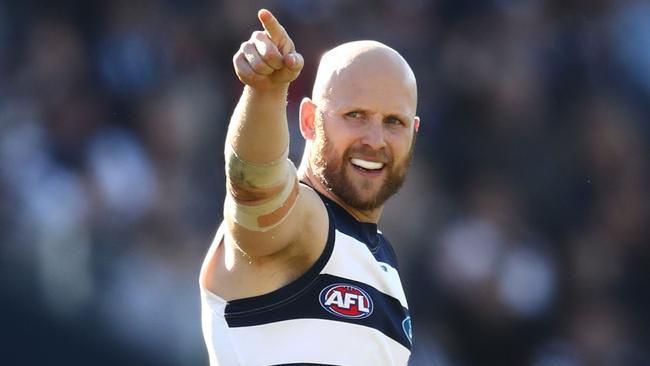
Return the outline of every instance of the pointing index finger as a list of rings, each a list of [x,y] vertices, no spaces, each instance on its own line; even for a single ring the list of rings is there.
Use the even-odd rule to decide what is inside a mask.
[[[261,9],[258,13],[258,17],[263,27],[271,39],[276,45],[280,45],[286,42],[289,38],[284,28],[274,16],[271,12],[265,9]]]

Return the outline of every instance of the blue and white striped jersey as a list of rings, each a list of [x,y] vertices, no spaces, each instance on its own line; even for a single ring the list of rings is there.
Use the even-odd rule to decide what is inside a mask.
[[[359,222],[337,204],[321,195],[330,219],[328,239],[323,253],[309,270],[293,282],[275,291],[264,295],[230,301],[226,301],[205,288],[201,288],[203,332],[212,366],[244,365],[249,366],[292,365],[298,364],[359,366],[364,365],[406,365],[411,351],[411,322],[407,303],[400,279],[394,251],[375,224]],[[222,234],[221,229],[214,240],[219,244]]]

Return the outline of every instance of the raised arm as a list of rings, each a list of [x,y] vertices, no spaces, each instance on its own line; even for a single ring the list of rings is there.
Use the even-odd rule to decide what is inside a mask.
[[[243,43],[233,59],[236,75],[246,85],[229,124],[225,148],[227,191],[224,213],[229,232],[237,246],[251,256],[261,256],[271,254],[282,249],[292,237],[291,229],[281,227],[298,203],[299,188],[294,165],[287,159],[289,137],[286,113],[286,101],[289,84],[297,77],[303,66],[303,58],[296,51],[292,41],[283,27],[268,10],[259,10],[258,17],[265,31],[255,31],[249,40]]]
[[[289,85],[299,74],[303,65],[303,57],[295,51],[294,44],[276,18],[268,10],[259,10],[258,17],[265,31],[254,31],[249,40],[243,43],[233,58],[234,68],[238,77],[245,85],[244,91],[232,117],[228,131],[227,140],[241,158],[249,162],[264,163],[274,161],[284,153],[288,143],[288,131],[286,115],[286,98]]]

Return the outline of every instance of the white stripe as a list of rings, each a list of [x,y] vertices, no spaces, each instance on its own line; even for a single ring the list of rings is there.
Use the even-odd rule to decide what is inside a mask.
[[[231,328],[230,332],[234,343],[242,360],[242,365],[251,366],[264,366],[288,363],[319,363],[352,366],[365,366],[369,365],[382,366],[406,365],[410,354],[408,349],[379,331],[373,328],[342,322],[317,319],[296,319],[249,327]]]
[[[337,230],[334,250],[330,259],[324,268],[322,272],[328,274],[346,278],[365,283],[373,287],[383,293],[398,299],[403,307],[408,308],[406,299],[397,270],[388,264],[377,261],[364,243]],[[381,266],[385,266],[387,271],[384,271]]]
[[[235,354],[228,330],[228,325],[224,316],[225,309],[227,302],[218,295],[213,293],[203,286],[209,268],[212,263],[215,252],[220,243],[224,233],[225,226],[222,222],[209,249],[201,269],[199,280],[199,284],[201,299],[201,313],[202,330],[208,353],[211,366],[230,365],[241,365],[236,354]]]
[[[207,289],[201,288],[202,316],[202,329],[208,353],[211,366],[228,365],[240,365],[240,362],[234,350],[233,342],[228,331],[228,326],[224,316],[224,312],[226,304],[224,300],[212,293]]]

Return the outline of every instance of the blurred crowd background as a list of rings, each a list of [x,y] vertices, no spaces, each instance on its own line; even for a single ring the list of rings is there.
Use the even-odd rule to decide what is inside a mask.
[[[499,365],[564,366],[650,365],[650,53],[650,2],[627,0],[340,0],[320,1],[298,0],[160,0],[66,1],[0,0],[0,356],[2,365],[208,365],[200,328],[198,270],[221,217],[224,190],[223,141],[230,114],[242,88],[232,71],[231,56],[258,26],[255,12],[262,6],[272,10],[288,30],[307,62],[301,76],[291,87],[288,106],[292,137],[291,157],[298,163],[303,144],[296,125],[299,99],[309,94],[320,54],[337,44],[356,39],[378,39],[401,51],[418,76],[421,125],[414,162],[404,189],[388,205],[380,226],[396,248],[414,321],[414,352],[411,364],[448,366]]]

